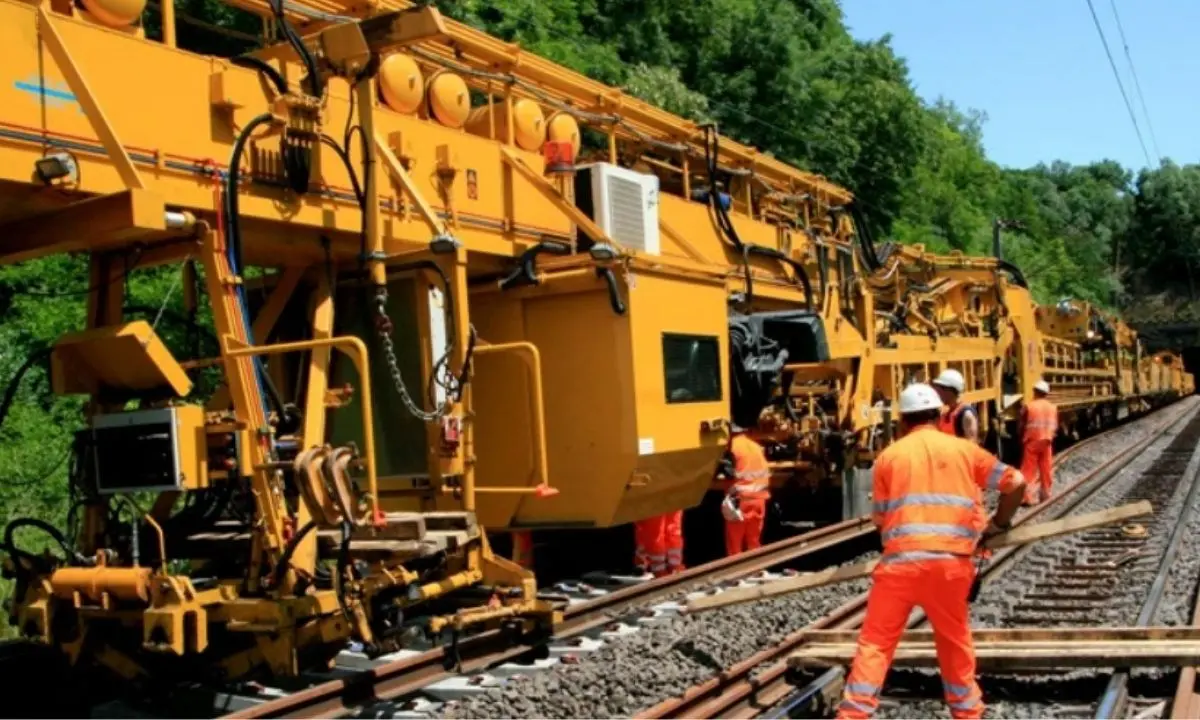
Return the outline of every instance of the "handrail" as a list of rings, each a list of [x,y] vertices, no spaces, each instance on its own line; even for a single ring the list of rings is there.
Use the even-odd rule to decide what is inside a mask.
[[[481,493],[512,494],[533,494],[543,497],[554,495],[558,492],[549,485],[547,455],[545,435],[544,405],[540,353],[533,343],[526,341],[517,341],[497,344],[479,344],[474,351],[475,356],[508,352],[513,352],[521,356],[530,375],[532,390],[531,400],[533,413],[534,449],[535,454],[534,467],[537,483],[531,487],[476,487],[474,492]]]

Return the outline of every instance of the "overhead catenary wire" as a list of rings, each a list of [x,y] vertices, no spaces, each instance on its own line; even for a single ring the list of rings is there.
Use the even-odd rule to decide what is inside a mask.
[[[1109,0],[1125,55],[1128,63],[1136,94],[1144,116],[1155,156],[1161,163],[1162,155],[1159,149],[1150,114],[1145,101],[1145,95],[1141,88],[1139,79],[1130,49],[1116,5],[1116,0]]]
[[[1147,163],[1148,168],[1154,166],[1140,129],[1137,118],[1125,88],[1094,6],[1093,0],[1086,0],[1087,4],[1119,89]]]

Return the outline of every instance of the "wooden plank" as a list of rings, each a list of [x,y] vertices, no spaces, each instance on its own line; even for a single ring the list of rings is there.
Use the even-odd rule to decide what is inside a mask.
[[[1188,626],[1148,626],[1110,627],[1068,626],[1048,628],[985,628],[972,630],[972,637],[978,643],[1011,642],[1035,643],[1096,642],[1126,642],[1191,641],[1200,642],[1200,628]],[[805,642],[826,644],[853,643],[857,642],[859,630],[811,630],[804,633]],[[902,634],[900,643],[934,643],[935,634],[932,630],[908,630]]]
[[[1131,641],[1092,642],[1085,643],[1059,642],[1032,645],[1018,642],[1000,643],[976,643],[975,652],[978,670],[1003,670],[1092,667],[1154,667],[1195,665],[1200,657],[1200,640],[1155,642]],[[805,647],[789,658],[789,664],[794,667],[845,665],[852,661],[857,648],[854,643],[816,644]],[[896,650],[892,666],[921,667],[936,667],[938,662],[934,643],[902,644]]]
[[[1153,510],[1151,503],[1146,500],[1100,511],[1067,517],[1053,521],[1015,528],[1006,533],[994,537],[985,543],[986,547],[993,549],[1047,539],[1092,528],[1116,523],[1128,519],[1151,514]]]
[[[802,575],[782,580],[764,583],[753,587],[740,588],[690,600],[687,606],[687,612],[698,612],[767,598],[798,591],[869,576],[878,563],[878,559]],[[1073,516],[1035,525],[1023,526],[993,537],[984,543],[987,548],[994,549],[1048,539],[1114,523],[1151,513],[1153,509],[1149,501],[1140,501],[1114,508]]]

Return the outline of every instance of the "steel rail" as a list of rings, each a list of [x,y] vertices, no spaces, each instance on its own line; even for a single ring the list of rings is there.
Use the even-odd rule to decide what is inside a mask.
[[[1176,520],[1159,568],[1135,623],[1139,627],[1150,626],[1161,604],[1172,565],[1180,547],[1192,508],[1200,489],[1200,447],[1193,454],[1183,473],[1183,479],[1190,479],[1190,485],[1179,515]],[[1129,670],[1122,668],[1113,673],[1101,697],[1094,717],[1104,719],[1124,716],[1123,712],[1128,696]]]
[[[759,652],[686,691],[683,695],[668,699],[638,714],[637,718],[752,718],[781,703],[798,706],[797,695],[812,699],[824,694],[828,695],[842,676],[842,671],[836,668],[797,693],[787,679],[788,670],[787,657],[805,641],[808,631],[819,629],[852,629],[859,626],[864,618],[867,594],[863,593],[812,624],[787,636],[777,645]],[[1059,512],[1056,517],[1066,515],[1093,495],[1130,460],[1144,452],[1167,431],[1192,416],[1193,408],[1188,408],[1155,426],[1146,437],[1131,445],[1061,491],[1052,499],[1022,514],[1013,524],[1017,527],[1053,509]],[[1020,546],[997,552],[993,563],[981,572],[985,581],[1003,571],[1013,560]],[[1058,456],[1060,462],[1080,451],[1090,442],[1081,442]],[[1090,483],[1095,487],[1064,503],[1075,491]],[[924,615],[918,614],[910,625],[920,622]],[[1106,432],[1088,439],[1095,440],[1104,437]]]
[[[602,626],[638,608],[680,593],[739,579],[798,558],[870,535],[875,529],[867,518],[856,518],[827,526],[740,554],[690,568],[681,573],[629,586],[565,609],[562,623],[554,628],[553,636],[514,637],[511,633],[492,630],[460,640],[455,647],[437,647],[419,655],[388,663],[342,678],[330,681],[229,714],[228,718],[328,717],[361,707],[364,703],[392,699],[412,694],[433,683],[460,674],[477,672],[497,664],[517,659],[554,639],[573,637]]]
[[[1197,691],[1197,667],[1190,666],[1181,668],[1176,691],[1170,707],[1170,713],[1169,717],[1173,720],[1182,720],[1200,717],[1200,695]],[[1190,622],[1191,626],[1200,626],[1200,580],[1198,580],[1193,595],[1193,609]]]

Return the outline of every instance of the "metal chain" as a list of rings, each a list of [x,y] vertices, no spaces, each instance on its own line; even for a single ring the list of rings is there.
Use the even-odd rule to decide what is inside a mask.
[[[394,343],[391,334],[391,321],[386,311],[387,293],[382,293],[376,297],[376,308],[378,315],[377,327],[380,339],[383,346],[386,362],[396,390],[409,413],[415,417],[425,422],[433,422],[440,421],[448,412],[451,407],[449,392],[447,402],[440,407],[431,412],[425,410],[416,404],[408,390],[401,373],[395,351]]]

